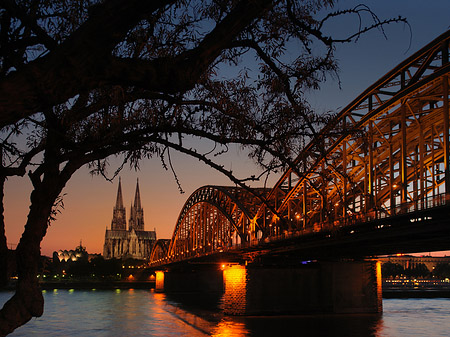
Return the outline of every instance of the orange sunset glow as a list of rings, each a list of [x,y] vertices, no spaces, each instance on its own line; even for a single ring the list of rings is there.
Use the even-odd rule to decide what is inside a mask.
[[[176,220],[183,205],[190,194],[198,188],[206,184],[219,185],[231,185],[230,181],[224,176],[194,159],[181,155],[173,154],[172,161],[178,177],[185,193],[181,194],[178,189],[172,172],[164,170],[158,158],[146,161],[142,164],[140,172],[125,168],[120,174],[122,181],[123,200],[128,221],[131,202],[133,201],[136,183],[138,177],[145,222],[145,230],[156,230],[157,238],[171,238]],[[52,222],[41,245],[41,251],[43,255],[52,256],[53,252],[62,249],[73,249],[80,244],[80,239],[89,253],[102,253],[106,227],[110,228],[113,211],[116,199],[118,184],[118,177],[112,182],[106,181],[102,176],[91,176],[87,168],[83,168],[73,176],[64,190],[64,208],[57,216],[57,220]],[[26,220],[29,203],[29,194],[31,187],[29,180],[26,176],[21,178],[11,178],[6,182],[5,205],[5,211],[6,233],[9,247],[14,249],[21,237]],[[224,160],[224,165],[232,167],[234,171],[253,174],[258,168],[242,153],[235,156],[234,163]],[[111,167],[110,173],[115,171],[116,167]]]

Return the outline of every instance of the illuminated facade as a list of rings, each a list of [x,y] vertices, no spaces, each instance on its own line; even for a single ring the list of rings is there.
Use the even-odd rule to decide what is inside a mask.
[[[390,262],[401,265],[405,269],[409,269],[416,268],[420,264],[424,264],[429,271],[433,271],[437,264],[442,263],[450,263],[450,257],[445,256],[445,257],[421,256],[417,256],[407,255],[400,254],[402,255],[389,256],[383,257],[379,257],[378,260],[382,263]]]
[[[58,259],[60,262],[65,261],[65,262],[70,261],[74,262],[80,260],[88,260],[89,256],[89,255],[86,250],[86,249],[87,248],[82,246],[82,242],[80,240],[80,245],[73,250],[60,250],[58,251],[53,253],[53,260]]]
[[[139,186],[137,181],[134,204],[131,206],[128,230],[126,223],[126,211],[123,202],[121,183],[120,178],[117,195],[116,204],[113,210],[113,216],[111,224],[111,229],[106,229],[103,255],[105,259],[118,258],[122,258],[149,259],[151,250],[153,245],[156,240],[156,231],[144,231],[144,218],[143,209],[141,205]]]

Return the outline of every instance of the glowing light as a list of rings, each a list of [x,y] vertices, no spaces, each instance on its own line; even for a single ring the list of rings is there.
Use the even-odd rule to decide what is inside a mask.
[[[164,272],[162,271],[157,271],[155,272],[156,276],[155,291],[160,292],[164,290]]]
[[[377,261],[376,264],[376,270],[377,288],[378,308],[378,309],[381,313],[382,309],[382,274],[381,261]]]
[[[223,271],[223,275],[225,288],[224,301],[224,309],[228,312],[232,312],[236,314],[241,314],[245,312],[246,304],[247,271],[245,267],[240,265],[227,265]]]

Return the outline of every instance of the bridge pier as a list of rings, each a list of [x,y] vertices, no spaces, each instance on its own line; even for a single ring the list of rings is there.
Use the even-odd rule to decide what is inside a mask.
[[[177,269],[168,271],[156,271],[156,278],[155,291],[159,292],[176,293],[194,293],[217,292],[223,292],[224,287],[223,280],[223,271],[216,265],[202,267]]]
[[[377,313],[382,311],[381,264],[374,261],[320,261],[297,266],[271,265],[254,265],[224,264],[221,270],[216,264],[203,267],[176,269],[165,272],[161,271],[156,271],[156,291],[170,293],[194,293],[201,294],[214,293],[222,296],[221,305],[225,314],[232,315],[263,315],[286,314],[335,313]]]
[[[279,267],[230,265],[224,268],[224,286],[223,307],[224,313],[232,315],[290,314],[307,313],[376,313],[382,311],[381,272],[380,264],[372,261],[349,262],[320,262],[294,267]]]

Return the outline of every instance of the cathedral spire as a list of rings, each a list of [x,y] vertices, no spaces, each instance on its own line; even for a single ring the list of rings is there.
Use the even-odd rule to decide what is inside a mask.
[[[140,190],[139,192],[139,181],[137,178],[136,190],[135,194],[134,207],[136,209],[141,209]]]
[[[119,176],[119,183],[117,195],[116,204],[113,210],[113,218],[111,224],[111,229],[114,230],[125,230],[126,228],[126,218],[125,209],[123,205],[123,199],[122,195],[121,180]]]
[[[139,231],[144,231],[144,218],[140,195],[139,184],[139,180],[137,179],[136,189],[135,196],[134,205],[131,206],[129,224],[129,228],[130,232],[133,229]]]
[[[117,209],[121,209],[124,208],[123,203],[122,191],[121,184],[121,179],[119,176],[119,182],[117,196],[116,204],[115,208]]]

